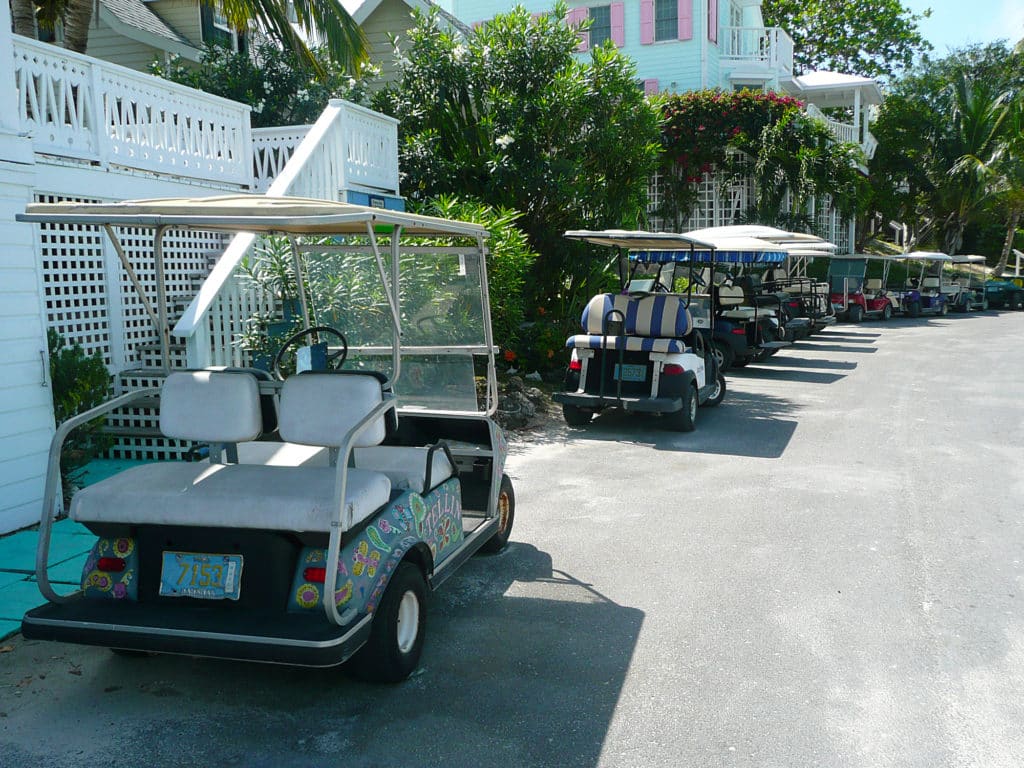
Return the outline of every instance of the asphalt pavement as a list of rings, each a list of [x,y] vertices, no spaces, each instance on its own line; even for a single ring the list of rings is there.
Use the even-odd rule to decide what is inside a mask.
[[[475,557],[431,598],[427,644],[419,672],[399,686],[371,686],[341,673],[174,657],[118,658],[104,650],[10,639],[0,651],[0,766],[352,766],[494,766],[936,768],[1019,768],[1024,758],[1024,313],[991,313],[838,326],[728,377],[729,393],[719,409],[701,410],[694,434],[667,433],[656,419],[606,413],[582,430],[558,425],[514,443],[509,468],[518,496],[513,544],[501,555]]]

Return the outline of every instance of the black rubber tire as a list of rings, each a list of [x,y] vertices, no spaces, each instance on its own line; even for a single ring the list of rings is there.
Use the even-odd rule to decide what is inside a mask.
[[[733,350],[726,344],[720,341],[712,341],[712,352],[715,356],[718,362],[718,366],[720,371],[726,370],[733,366],[735,356]]]
[[[847,314],[848,323],[859,324],[863,319],[863,308],[858,304],[854,304],[849,307]]]
[[[984,312],[989,310],[989,303],[987,299],[982,300],[982,305],[980,311]]]
[[[689,432],[695,430],[698,398],[696,385],[685,386],[682,396],[682,408],[678,411],[670,413],[664,415],[666,427],[671,430],[681,432]]]
[[[949,307],[948,302],[943,302],[940,309],[939,314],[941,316],[947,316]]]
[[[733,361],[731,367],[736,368],[741,368],[745,367],[751,363],[753,359],[747,358],[742,359],[738,359]]]
[[[498,531],[481,547],[480,552],[495,554],[501,551],[507,546],[514,523],[515,511],[515,496],[513,486],[509,477],[503,474],[499,490],[498,507],[500,522]]]
[[[406,679],[417,667],[423,646],[426,624],[426,582],[418,566],[408,561],[402,561],[397,567],[375,611],[368,640],[350,660],[348,667],[353,676],[366,681],[395,683]],[[399,647],[399,611],[403,598],[408,594],[412,594],[418,603],[417,634],[411,646],[406,651]]]
[[[920,316],[921,312],[921,305],[919,301],[913,301],[908,304],[907,312],[908,316],[912,318],[916,318]]]
[[[1011,308],[1018,311],[1024,310],[1024,294],[1015,294],[1013,302]]]
[[[714,394],[703,403],[702,402],[701,407],[717,407],[723,400],[726,393],[726,384],[724,375],[720,372],[716,376],[718,387]]]
[[[891,319],[893,311],[892,309],[892,305],[887,303],[883,309],[881,317],[882,321],[887,321]]]
[[[568,404],[562,404],[564,421],[570,426],[577,427],[582,427],[588,425],[593,417],[593,412],[582,409],[574,405]]]

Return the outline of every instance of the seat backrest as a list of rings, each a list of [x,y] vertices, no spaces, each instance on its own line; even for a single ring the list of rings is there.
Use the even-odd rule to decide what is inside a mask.
[[[744,300],[744,292],[742,287],[738,286],[727,286],[723,285],[718,288],[718,300],[720,305],[725,306],[736,306],[742,304]]]
[[[178,371],[168,375],[161,389],[160,404],[160,428],[165,437],[209,443],[236,443],[255,439],[261,434],[262,424],[259,388],[256,378],[249,374],[206,371]]]
[[[865,280],[865,290],[875,292],[882,290],[882,280],[877,278],[873,278]]]
[[[922,281],[922,287],[927,288],[933,288],[931,289],[939,288],[940,284],[939,278],[935,276],[925,276]]]
[[[370,374],[333,375],[329,373],[305,373],[288,378],[283,385],[280,398],[279,431],[282,439],[288,442],[327,447],[340,447],[347,432],[383,401],[382,384],[378,378]],[[368,446],[381,444],[386,435],[385,414],[381,414],[354,442],[353,446]]]
[[[606,332],[605,319],[609,312],[614,309],[622,313],[622,317],[614,314],[611,319],[623,320],[629,308],[630,299],[627,295],[606,293],[594,296],[585,307],[581,319],[581,323],[583,331],[590,334],[602,334]]]
[[[629,335],[658,338],[680,338],[689,333],[692,328],[692,318],[682,298],[678,295],[664,294],[658,294],[632,300],[626,315],[625,333]]]
[[[775,268],[768,271],[766,278],[771,281],[780,281],[788,279],[788,275],[786,269],[782,268]]]

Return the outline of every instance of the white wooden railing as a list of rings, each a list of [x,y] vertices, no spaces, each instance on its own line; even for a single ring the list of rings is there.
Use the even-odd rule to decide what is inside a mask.
[[[287,152],[288,158],[267,190],[267,196],[278,197],[287,195],[337,200],[346,188],[359,187],[374,188],[398,194],[397,143],[397,121],[342,100],[332,100],[315,124],[309,127],[295,149],[285,149],[290,136],[266,134],[266,147],[279,147],[277,159]],[[270,312],[273,298],[261,294],[237,270],[239,263],[249,252],[255,240],[254,235],[235,236],[172,332],[185,339],[189,367],[204,367],[210,365],[243,365],[246,361],[236,341],[254,314]]]
[[[253,129],[253,160],[254,190],[261,192],[265,192],[287,163],[311,127],[307,126],[291,126]]]
[[[870,131],[862,125],[858,127],[852,124],[839,121],[829,117],[814,104],[807,104],[805,108],[808,115],[823,121],[837,141],[853,143],[860,145],[867,159],[871,159],[874,155],[878,145],[877,140]]]
[[[329,171],[338,185],[347,189],[360,188],[397,194],[399,180],[397,134],[397,120],[349,102],[337,102],[341,105],[339,114],[340,132],[332,134],[332,140],[339,143]],[[253,130],[255,190],[265,191],[284,168],[309,130],[310,126],[291,126]]]
[[[12,41],[20,127],[31,137],[35,152],[95,162],[102,166],[115,165],[189,178],[250,185],[252,181],[249,107],[133,70],[18,36]]]
[[[793,40],[785,30],[779,27],[722,27],[720,59],[724,61],[752,61],[764,64],[779,74],[791,75],[793,71]]]

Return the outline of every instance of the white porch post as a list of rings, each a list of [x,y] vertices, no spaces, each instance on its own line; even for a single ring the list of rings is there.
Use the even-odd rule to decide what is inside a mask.
[[[861,98],[860,88],[857,88],[854,92],[853,121],[854,134],[858,142],[863,144],[863,138],[861,137],[860,126]]]

